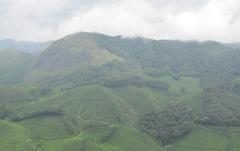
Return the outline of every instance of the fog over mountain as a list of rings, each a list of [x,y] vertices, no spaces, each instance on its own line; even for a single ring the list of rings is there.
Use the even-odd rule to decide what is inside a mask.
[[[240,5],[239,0],[89,0],[0,0],[0,138],[0,151],[240,151],[240,14]]]
[[[99,32],[111,35],[117,35],[134,36],[138,35],[150,38],[159,39],[203,40],[212,40],[226,42],[238,42],[240,31],[239,12],[240,8],[238,0],[183,0],[179,1],[175,0],[123,0],[119,1],[115,0],[92,0],[86,1],[80,0],[44,0],[40,1],[34,0],[1,0],[0,11],[0,19],[4,21],[0,23],[1,39],[8,38],[13,38],[18,40],[33,41],[43,41],[57,39],[72,33],[79,31]]]
[[[24,41],[16,41],[13,39],[6,39],[4,40],[0,40],[0,49],[6,49],[8,48],[13,49],[17,49],[33,54],[39,54],[46,48],[50,45],[51,41],[47,42],[32,42],[28,41],[30,42]]]

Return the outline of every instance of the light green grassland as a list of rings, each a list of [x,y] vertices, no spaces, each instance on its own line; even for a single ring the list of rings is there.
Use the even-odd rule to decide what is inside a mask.
[[[66,137],[66,136],[70,135],[70,134],[61,116],[39,116],[41,117],[32,118],[18,122],[16,123],[26,128],[31,131],[31,137],[34,139],[50,139]]]
[[[215,131],[211,129],[209,129],[202,127],[195,127],[190,134],[184,137],[174,144],[177,148],[180,148],[180,151],[187,150],[195,149],[202,150],[214,150],[219,151],[224,150],[228,150],[229,140],[226,133]]]
[[[115,88],[110,88],[97,84],[84,86],[63,91],[54,91],[53,95],[42,97],[36,100],[34,99],[28,101],[23,104],[17,104],[18,100],[12,101],[12,104],[19,110],[29,113],[42,110],[51,107],[58,107],[63,109],[70,115],[77,119],[81,128],[79,133],[70,133],[61,116],[44,116],[27,119],[16,123],[2,122],[11,129],[14,129],[19,137],[24,136],[24,139],[29,138],[30,142],[27,147],[33,147],[38,151],[63,151],[67,150],[76,151],[141,151],[149,150],[150,151],[169,150],[169,148],[164,149],[158,142],[149,136],[138,131],[135,126],[138,116],[144,112],[159,111],[171,101],[176,100],[182,101],[186,104],[191,106],[195,110],[201,109],[202,90],[197,80],[189,77],[183,77],[178,80],[168,77],[160,77],[159,80],[167,82],[170,86],[168,91],[161,90],[147,87],[127,86]],[[232,135],[235,151],[239,148],[239,137],[237,133],[233,133],[228,134],[210,129],[196,126],[189,134],[179,139],[173,144],[171,149],[178,151],[227,151],[231,145],[230,137]],[[7,94],[11,92],[7,97],[13,96],[16,98],[28,99],[33,97],[27,93],[36,87],[25,86],[21,89],[13,88],[4,95],[0,96],[6,98]],[[104,127],[96,123],[94,128],[86,129],[87,125],[82,127],[86,123],[86,119],[90,121],[99,121],[106,124]],[[0,147],[10,143],[2,141]],[[0,139],[4,139],[6,134],[2,134]],[[236,101],[238,96],[233,96]],[[20,141],[20,146],[24,146]],[[185,90],[181,90],[184,86]],[[15,147],[13,150],[17,150]]]
[[[35,149],[35,147],[36,147],[31,138],[31,132],[28,130],[18,125],[8,122],[4,121],[0,121],[0,151],[31,151]]]

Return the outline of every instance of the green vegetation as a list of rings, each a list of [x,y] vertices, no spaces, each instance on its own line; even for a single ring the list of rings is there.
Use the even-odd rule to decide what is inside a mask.
[[[31,118],[17,122],[17,124],[18,124],[24,127],[30,131],[31,131],[31,137],[34,139],[51,139],[62,138],[67,136],[71,134],[68,130],[61,116],[55,116],[51,115],[53,116],[42,116],[34,118]]]
[[[175,103],[172,103],[166,107],[163,111],[156,113],[156,112],[145,114],[139,121],[139,125],[141,130],[147,133],[151,136],[159,140],[164,144],[168,144],[173,142],[180,137],[190,132],[192,128],[192,117],[191,112],[187,108]]]
[[[229,148],[230,141],[228,138],[227,134],[223,133],[225,132],[220,132],[205,128],[199,127],[195,127],[190,134],[185,137],[185,138],[180,140],[173,145],[182,150],[195,150],[228,150]]]
[[[81,132],[80,135],[73,137],[66,138],[57,140],[40,140],[38,141],[39,147],[46,151],[56,150],[63,151],[67,150],[76,151],[80,150],[83,151],[124,151],[143,151],[147,150],[152,151],[159,151],[163,150],[157,143],[148,136],[144,134],[142,134],[135,130],[120,127],[110,126],[104,126],[106,127],[91,128],[93,129],[86,130]]]
[[[32,151],[36,149],[35,147],[36,147],[31,138],[31,132],[26,129],[18,125],[4,121],[0,121],[0,150],[3,151]]]
[[[130,38],[112,37],[95,33],[76,33],[54,42],[38,56],[11,49],[0,50],[0,120],[0,151],[80,151],[193,151],[237,151],[240,147],[240,115],[240,51],[212,41],[204,42],[186,42],[162,40],[158,41],[141,38]]]
[[[14,84],[19,83],[23,81],[23,79],[22,79],[24,75],[29,69],[33,64],[35,59],[35,56],[32,55],[27,53],[22,52],[18,50],[10,49],[0,49],[0,84]]]

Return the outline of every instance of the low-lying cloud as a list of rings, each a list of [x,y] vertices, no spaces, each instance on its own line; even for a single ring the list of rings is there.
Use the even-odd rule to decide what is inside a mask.
[[[66,35],[80,31],[99,32],[111,35],[138,36],[144,36],[149,38],[162,39],[200,40],[214,40],[227,42],[240,41],[240,3],[236,0],[148,0],[88,0],[90,1],[79,0],[0,0],[0,38],[15,38],[19,40],[47,40],[60,38]]]

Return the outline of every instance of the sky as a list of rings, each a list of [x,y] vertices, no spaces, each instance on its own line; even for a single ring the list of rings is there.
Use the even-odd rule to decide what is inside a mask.
[[[154,39],[167,39],[190,40],[197,40],[201,41],[208,40],[212,40],[224,42],[240,42],[240,5],[239,0],[0,0],[0,39],[11,38],[22,41],[44,41],[58,39],[70,34],[81,31],[90,32],[97,32],[109,35],[121,35],[129,37],[141,36]]]

